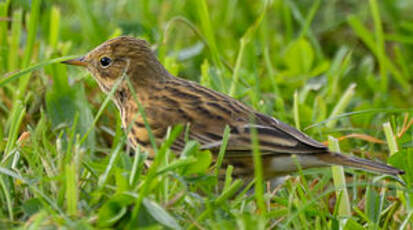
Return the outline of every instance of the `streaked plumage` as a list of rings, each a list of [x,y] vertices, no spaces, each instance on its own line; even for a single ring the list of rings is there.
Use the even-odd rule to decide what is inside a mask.
[[[209,149],[216,154],[220,147],[224,130],[227,124],[231,130],[224,162],[235,167],[234,174],[238,176],[252,176],[254,171],[251,150],[251,130],[256,128],[264,167],[264,175],[268,178],[289,173],[297,170],[296,165],[290,156],[295,154],[302,168],[322,167],[333,164],[354,167],[376,172],[396,175],[404,172],[385,164],[331,152],[322,144],[312,139],[303,133],[276,119],[257,112],[251,108],[228,96],[202,86],[194,82],[174,77],[163,67],[152,53],[148,45],[145,41],[126,36],[122,36],[108,41],[99,46],[80,59],[66,61],[67,64],[79,65],[87,67],[94,77],[103,91],[107,93],[111,90],[116,81],[126,73],[132,83],[138,99],[144,109],[149,124],[158,144],[161,143],[169,127],[177,124],[190,125],[189,138],[198,141],[204,149]],[[140,145],[150,153],[154,155],[148,136],[148,132],[144,125],[143,119],[138,112],[138,107],[126,83],[122,81],[115,94],[114,101],[120,111],[123,127],[133,124],[128,136],[128,140],[132,146]],[[183,148],[185,144],[183,135],[171,147],[178,154]]]

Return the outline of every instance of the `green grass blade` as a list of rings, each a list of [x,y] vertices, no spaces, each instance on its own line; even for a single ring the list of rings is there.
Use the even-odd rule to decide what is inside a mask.
[[[61,16],[60,9],[54,6],[51,10],[50,15],[49,35],[49,45],[54,49],[56,49],[58,42],[59,35],[60,21]]]
[[[293,112],[294,116],[295,126],[299,131],[300,129],[300,124],[299,107],[299,102],[298,91],[295,91],[294,94]]]
[[[240,67],[241,69],[241,62],[244,54],[244,50],[247,42],[244,38],[241,38],[240,41],[240,46],[237,58],[232,78],[232,83],[229,91],[229,95],[233,97],[235,96],[236,88],[238,82]]]
[[[221,167],[225,153],[225,152],[227,145],[229,137],[230,131],[230,130],[229,126],[226,126],[224,130],[224,132],[222,140],[222,144],[221,144],[219,152],[217,158],[215,168],[215,175],[218,181],[219,175],[219,171]]]
[[[379,55],[376,47],[376,43],[371,35],[371,33],[365,28],[357,17],[353,15],[352,15],[348,17],[348,22],[354,31],[371,51],[377,58]],[[387,57],[382,55],[380,58],[381,58],[384,63],[383,63],[389,71],[393,74],[395,78],[403,88],[406,92],[409,92],[411,88],[409,83],[406,81],[407,77],[403,76],[403,75],[394,65]]]
[[[392,130],[390,122],[387,122],[383,124],[383,127],[385,134],[388,146],[390,150],[390,156],[398,152],[399,151],[398,146],[396,140],[396,139]]]
[[[10,153],[11,152],[13,148],[15,148],[17,143],[16,143],[19,133],[20,126],[24,117],[26,113],[25,107],[23,105],[21,101],[17,101],[16,105],[15,103],[15,108],[9,119],[10,123],[8,125],[8,139],[7,144],[5,150],[5,155]]]
[[[351,215],[351,204],[349,200],[349,196],[346,187],[346,180],[343,167],[335,165],[331,167],[332,169],[332,173],[335,189],[336,187],[336,198],[337,198],[336,202],[339,204],[338,209],[338,216],[340,219],[340,228],[343,229],[348,219]],[[329,136],[329,150],[336,152],[340,152],[340,151],[337,139],[333,138],[334,137]]]
[[[356,84],[352,83],[347,89],[342,96],[339,101],[334,108],[329,117],[330,118],[336,117],[338,115],[344,112],[345,108],[347,107],[355,92],[355,90]],[[329,128],[333,128],[335,125],[337,121],[338,120],[329,120],[326,125]]]
[[[22,10],[17,10],[13,12],[12,21],[11,36],[9,41],[8,58],[8,71],[14,71],[18,69],[19,64],[18,59],[19,43],[21,38],[22,24],[22,20],[23,14]]]
[[[241,37],[240,42],[240,46],[236,61],[235,67],[234,70],[232,77],[232,83],[229,91],[229,95],[233,97],[235,96],[236,90],[237,85],[239,80],[239,74],[245,50],[245,46],[251,41],[252,37],[253,36],[260,25],[265,16],[266,10],[267,10],[267,6],[265,3],[264,8],[265,9],[261,12],[259,16],[251,26],[246,30],[245,34]]]
[[[251,137],[252,143],[253,155],[255,182],[255,196],[257,205],[260,212],[264,214],[266,213],[266,209],[264,199],[264,188],[263,171],[262,162],[259,144],[257,131],[254,127],[251,130]]]
[[[10,193],[10,189],[9,189],[4,181],[4,179],[1,175],[0,177],[0,182],[1,190],[2,190],[5,197],[6,201],[7,210],[9,215],[9,219],[10,221],[14,221],[14,215],[13,208],[12,195]]]
[[[8,59],[9,47],[7,39],[8,37],[8,24],[7,20],[3,20],[1,21],[0,22],[0,64],[1,62],[0,74],[6,71],[8,66]],[[10,0],[0,2],[0,18],[7,18],[8,16],[8,12]]]
[[[382,26],[382,22],[380,16],[379,8],[376,0],[369,0],[370,6],[371,11],[374,23],[375,31],[376,44],[377,58],[379,62],[380,71],[381,87],[380,87],[383,92],[385,92],[386,91],[388,86],[387,71],[384,58],[385,56],[385,48],[383,30]]]
[[[63,56],[65,57],[61,57],[52,59],[42,62],[33,65],[23,69],[17,72],[12,73],[4,75],[2,79],[0,81],[0,87],[2,87],[6,84],[17,79],[18,79],[26,74],[43,67],[54,63],[59,63],[63,61],[64,61],[78,57],[79,56]]]
[[[222,70],[223,69],[223,65],[219,57],[219,53],[215,38],[214,31],[212,28],[207,4],[205,0],[194,1],[195,5],[196,3],[196,8],[198,13],[202,31],[208,42],[208,44],[211,50],[211,55],[215,65],[220,69]]]
[[[66,198],[67,212],[70,216],[74,216],[77,215],[78,197],[78,184],[76,168],[74,162],[73,162],[68,165],[67,164],[65,168]]]
[[[112,171],[120,153],[121,149],[123,148],[124,144],[125,141],[120,141],[114,150],[110,155],[110,159],[103,174],[99,177],[98,186],[98,187],[103,188],[105,185],[109,176]]]
[[[28,18],[29,21],[28,26],[28,31],[25,49],[21,65],[24,68],[29,66],[32,57],[34,45],[36,40],[37,29],[39,21],[40,8],[41,0],[33,0],[31,3],[31,8],[30,15]],[[17,94],[15,100],[18,99],[22,99],[25,94],[27,85],[28,85],[30,77],[30,75],[26,75],[28,76],[22,76],[19,80],[19,84]]]

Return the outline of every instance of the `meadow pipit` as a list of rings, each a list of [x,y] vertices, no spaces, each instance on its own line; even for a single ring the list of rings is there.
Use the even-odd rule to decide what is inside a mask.
[[[254,170],[251,149],[251,130],[256,129],[263,164],[264,176],[268,178],[284,175],[297,170],[297,160],[303,169],[327,166],[333,164],[358,168],[380,173],[395,175],[402,174],[403,171],[385,164],[342,154],[330,151],[327,147],[294,128],[272,117],[262,114],[226,95],[204,87],[194,82],[175,77],[168,72],[156,58],[146,41],[127,36],[122,36],[105,42],[81,58],[66,61],[63,63],[86,67],[92,74],[102,90],[106,93],[111,91],[118,79],[127,76],[136,94],[135,98],[126,81],[122,79],[113,96],[113,100],[119,110],[124,129],[131,123],[131,128],[127,133],[130,144],[135,147],[139,145],[153,156],[154,154],[143,119],[138,110],[138,102],[144,109],[148,123],[156,139],[157,144],[161,143],[169,127],[177,124],[188,125],[189,129],[189,138],[198,141],[203,149],[209,149],[212,153],[217,153],[222,143],[223,133],[226,126],[231,128],[223,164],[234,166],[233,176],[249,177],[254,175]],[[173,144],[171,149],[178,154],[185,146],[184,135],[181,135]],[[292,154],[296,156],[296,160],[291,159]]]

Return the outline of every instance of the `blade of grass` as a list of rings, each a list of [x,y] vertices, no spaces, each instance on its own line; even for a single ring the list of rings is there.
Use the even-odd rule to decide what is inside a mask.
[[[169,41],[170,36],[170,32],[173,25],[178,25],[178,23],[181,23],[188,27],[202,42],[209,50],[210,48],[210,52],[212,52],[211,48],[209,45],[209,43],[200,30],[188,19],[182,16],[175,16],[170,19],[166,24],[163,31],[162,47],[160,47],[158,58],[163,61],[166,55],[166,50],[165,50],[167,42]]]
[[[214,31],[212,28],[207,4],[205,0],[200,0],[193,2],[196,4],[196,8],[198,13],[201,25],[202,32],[203,32],[211,50],[211,55],[214,63],[218,68],[219,70],[223,70],[223,66],[219,57],[219,52],[217,47],[215,38]]]
[[[244,50],[247,43],[248,43],[243,36],[240,40],[240,46],[236,61],[236,62],[234,70],[232,77],[232,83],[229,91],[229,95],[232,97],[234,97],[235,96],[236,88],[239,76],[239,71],[241,67],[241,62],[244,54]]]
[[[307,36],[308,34],[308,32],[311,28],[311,24],[317,11],[320,6],[321,2],[320,0],[316,0],[315,2],[314,0],[312,7],[311,5],[310,11],[307,16],[302,25],[302,26],[299,37]]]
[[[133,162],[132,169],[130,173],[129,182],[129,186],[132,186],[135,181],[136,175],[137,177],[138,166],[140,162],[141,151],[139,145],[135,150],[135,154],[133,158]]]
[[[18,101],[16,101],[18,102],[14,105],[16,109],[13,110],[13,112],[10,117],[11,118],[11,122],[7,125],[8,129],[8,139],[5,150],[4,156],[5,156],[12,151],[12,150],[16,145],[16,141],[18,137],[20,126],[22,122],[23,118],[26,113],[25,107],[24,107],[22,102]]]
[[[294,94],[293,111],[294,116],[295,126],[299,131],[300,129],[300,125],[299,108],[299,102],[298,91],[295,91]]]
[[[11,36],[9,40],[8,59],[8,71],[14,71],[19,67],[18,58],[19,44],[21,35],[22,27],[22,20],[23,14],[22,10],[19,9],[14,11],[12,17]]]
[[[189,157],[188,157],[181,159],[172,162],[166,166],[160,167],[157,173],[158,177],[159,176],[169,171],[176,170],[174,169],[182,168],[189,165],[193,164],[197,162],[197,160],[195,157],[191,156]]]
[[[312,17],[311,12],[310,13],[306,20],[302,15],[295,2],[290,0],[285,0],[285,5],[286,3],[289,7],[292,13],[293,17],[297,20],[301,27],[301,28],[305,28],[307,23],[308,25],[311,21]],[[316,51],[316,55],[318,58],[322,58],[323,56],[322,50],[317,38],[316,37],[312,31],[313,30],[306,30],[306,36],[308,36]],[[317,8],[317,2],[314,2],[312,8],[316,9]]]
[[[286,29],[285,30],[285,36],[286,40],[288,43],[291,42],[293,34],[293,24],[291,15],[291,11],[288,5],[285,1],[282,1],[282,15],[284,24]]]
[[[405,219],[402,223],[399,228],[399,230],[404,230],[410,228],[408,227],[410,222],[411,225],[413,218],[413,210],[412,210],[410,211],[409,211]]]
[[[230,165],[226,168],[225,177],[223,191],[224,192],[229,188],[232,182],[232,174],[234,167],[231,165]]]
[[[243,184],[243,182],[241,179],[237,179],[216,199],[214,203],[218,206],[222,205],[229,199],[234,195],[236,194]]]
[[[70,164],[70,161],[71,163],[73,157],[74,147],[73,147],[76,143],[75,144],[76,138],[76,128],[79,116],[79,113],[75,113],[72,125],[70,129],[68,127],[67,135],[68,137],[66,150],[66,154],[64,154],[64,164]]]
[[[0,87],[3,87],[5,84],[17,79],[23,76],[28,73],[43,67],[50,64],[57,63],[78,57],[79,56],[63,56],[65,57],[61,57],[52,59],[42,62],[33,65],[13,73],[7,74],[0,80]]]
[[[14,221],[14,215],[13,208],[13,204],[11,199],[12,195],[10,193],[10,189],[9,189],[4,181],[2,176],[0,176],[0,182],[1,190],[2,190],[5,197],[6,201],[7,210],[9,215],[9,219],[10,221]]]
[[[110,174],[111,173],[115,163],[118,158],[119,154],[122,149],[124,145],[125,139],[124,141],[120,141],[114,150],[110,155],[111,156],[109,162],[106,166],[104,173],[99,177],[98,183],[98,187],[102,189],[106,184],[108,178]]]
[[[413,112],[413,108],[376,108],[372,109],[369,109],[352,112],[343,113],[339,115],[332,117],[320,122],[318,122],[303,129],[304,131],[308,129],[316,127],[329,122],[333,120],[338,120],[342,118],[353,116],[366,114],[373,113],[398,113]]]
[[[337,200],[336,201],[338,205],[338,216],[340,219],[340,229],[344,229],[345,226],[349,217],[351,217],[351,204],[349,200],[349,196],[346,187],[346,182],[344,172],[344,170],[342,166],[335,165],[331,167],[334,184],[336,191],[336,196]],[[329,143],[329,149],[334,152],[340,152],[339,143],[338,145],[338,140],[331,136],[328,137]]]
[[[347,89],[344,93],[339,101],[334,108],[329,117],[329,119],[338,115],[342,113],[348,105],[353,96],[355,92],[354,92],[356,85],[355,83],[352,83]],[[326,125],[326,127],[331,128],[333,128],[335,125],[337,121],[338,120],[329,120]]]
[[[8,64],[8,59],[9,47],[7,39],[8,37],[8,25],[6,20],[2,20],[4,21],[0,21],[0,62],[2,66],[0,73],[7,70]],[[7,18],[8,16],[8,12],[10,1],[11,0],[5,0],[7,1],[0,2],[0,18]]]
[[[409,76],[409,70],[406,58],[399,45],[394,47],[394,52],[397,62],[398,66],[399,65],[404,76]]]
[[[366,190],[366,196],[365,194],[366,200],[365,214],[368,218],[368,229],[378,229],[377,221],[378,222],[380,218],[380,197],[378,193],[372,186],[368,186]]]
[[[379,55],[376,47],[376,43],[367,28],[363,26],[359,19],[356,16],[352,15],[348,17],[347,21],[354,31],[377,58],[379,57]],[[390,60],[387,56],[380,56],[382,59],[383,63],[386,67],[393,75],[395,79],[405,91],[405,92],[409,92],[411,88],[410,85],[406,79],[408,78],[402,74]]]
[[[260,212],[265,215],[266,211],[264,199],[264,187],[263,172],[261,155],[259,145],[257,129],[253,128],[251,130],[252,149],[253,151],[254,172],[255,178],[255,196],[257,205]]]
[[[327,92],[328,98],[336,98],[336,94],[339,92],[338,87],[339,80],[345,71],[349,68],[352,52],[348,50],[349,49],[345,47],[341,47],[337,52],[334,58],[330,68],[328,72],[327,71],[327,76],[329,84],[328,85]]]
[[[34,45],[36,40],[37,26],[38,28],[40,10],[40,6],[41,0],[32,0],[31,3],[30,11],[30,15],[28,18],[28,28],[26,44],[22,62],[20,66],[24,68],[29,66],[32,56]],[[30,77],[30,75],[25,75],[20,78],[19,83],[17,94],[15,98],[15,102],[18,99],[22,99],[26,92],[27,85],[29,81]]]
[[[382,23],[380,16],[379,8],[376,0],[369,0],[370,7],[373,19],[375,31],[376,44],[377,58],[379,63],[380,73],[381,86],[380,87],[383,93],[387,91],[388,84],[387,73],[384,57],[385,57],[385,48],[383,32]]]
[[[398,146],[396,140],[396,138],[392,130],[390,122],[387,122],[383,124],[383,127],[385,134],[387,142],[390,152],[390,156],[391,156],[398,152]]]
[[[41,0],[32,0],[31,3],[30,11],[30,15],[28,18],[28,27],[26,44],[21,67],[27,67],[29,64],[32,56],[35,40],[36,42],[36,37],[37,29],[39,21],[40,8]],[[28,81],[28,79],[26,80],[21,79],[21,81]]]
[[[230,131],[230,129],[228,125],[227,125],[224,130],[224,132],[222,140],[222,144],[221,144],[217,159],[216,161],[215,168],[216,184],[218,185],[219,172],[220,168],[222,164],[229,137]],[[217,185],[216,189],[218,189],[218,187]]]
[[[59,35],[60,21],[61,16],[60,15],[60,9],[55,6],[54,5],[51,9],[50,14],[49,36],[49,45],[55,50],[58,42]]]
[[[65,198],[66,204],[67,212],[70,216],[74,216],[77,215],[78,195],[78,182],[76,168],[74,162],[69,163],[71,164],[65,166],[65,174],[66,200]]]
[[[252,37],[255,33],[258,28],[261,24],[262,20],[264,19],[267,8],[267,4],[265,2],[264,8],[257,19],[255,21],[246,31],[244,35],[241,37],[240,42],[240,46],[236,61],[235,67],[234,70],[232,77],[232,83],[229,92],[230,97],[234,97],[236,92],[236,88],[239,80],[239,72],[241,67],[241,63],[243,58],[245,46],[251,41]]]

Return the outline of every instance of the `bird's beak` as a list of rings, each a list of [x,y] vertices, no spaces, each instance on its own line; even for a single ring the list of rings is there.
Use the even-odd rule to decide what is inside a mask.
[[[81,58],[72,59],[65,61],[64,61],[61,63],[72,65],[87,67],[88,63],[85,61],[85,57],[79,57]]]

